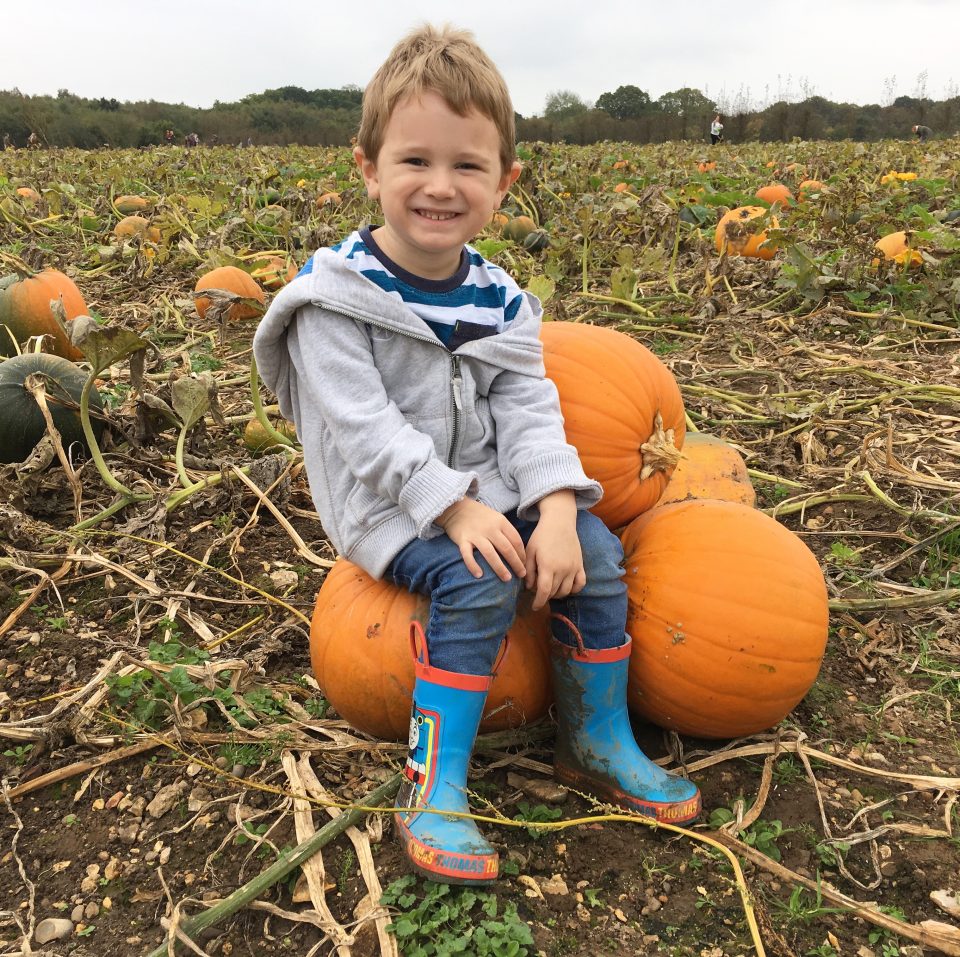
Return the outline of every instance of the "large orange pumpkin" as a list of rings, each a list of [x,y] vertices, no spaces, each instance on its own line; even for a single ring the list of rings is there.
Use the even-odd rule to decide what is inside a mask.
[[[259,307],[242,302],[235,302],[230,306],[227,317],[231,322],[259,317],[264,312],[265,292],[250,274],[235,266],[223,266],[210,271],[199,278],[195,286],[196,292],[208,289],[224,290],[233,294],[260,303]],[[195,300],[196,309],[200,317],[204,318],[211,302],[210,297],[198,296]]]
[[[768,220],[768,211],[766,207],[753,206],[737,207],[726,213],[717,224],[715,235],[715,245],[719,253],[726,251],[729,256],[739,256],[769,260],[773,258],[775,250],[765,245],[768,233],[760,227]],[[774,229],[779,225],[776,217],[769,217],[769,223]]]
[[[631,710],[664,728],[703,738],[730,738],[755,733],[776,725],[799,703],[816,679],[825,649],[828,630],[828,597],[818,560],[797,536],[762,512],[736,503],[702,499],[661,506],[636,519],[622,534],[629,604],[627,629],[633,639],[628,697]]]
[[[792,204],[794,200],[793,194],[788,187],[783,184],[777,183],[773,183],[758,189],[755,194],[756,197],[770,204],[777,202],[784,206]]]
[[[681,457],[657,506],[694,499],[712,499],[737,502],[752,507],[756,504],[756,493],[750,481],[745,462],[737,450],[722,440],[709,434],[688,432],[685,437]]]
[[[326,698],[349,724],[373,736],[387,740],[405,740],[408,734],[414,678],[414,665],[409,639],[411,621],[418,620],[425,628],[429,615],[429,600],[386,581],[375,581],[359,567],[341,557],[330,570],[318,594],[310,634],[311,668]],[[507,645],[488,695],[480,730],[488,733],[534,722],[545,715],[552,699],[548,654],[549,616],[547,608],[532,613],[528,592],[521,595],[519,615],[509,631]]]
[[[51,311],[51,300],[61,300],[67,321],[87,313],[87,306],[80,291],[69,277],[56,269],[47,269],[25,279],[15,275],[0,279],[0,356],[12,356],[16,351],[11,336],[20,345],[32,336],[45,335],[44,348],[50,352],[73,361],[82,360],[83,354],[72,345]]]
[[[684,409],[679,386],[668,368],[651,352],[632,337],[605,327],[556,321],[544,323],[541,330],[546,374],[557,385],[567,440],[577,449],[586,474],[603,485],[603,499],[592,510],[612,529],[621,527],[657,503],[678,460],[685,433]]]

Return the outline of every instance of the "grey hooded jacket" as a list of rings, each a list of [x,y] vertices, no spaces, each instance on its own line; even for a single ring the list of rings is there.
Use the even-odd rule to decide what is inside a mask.
[[[516,507],[521,518],[537,520],[539,499],[558,489],[573,489],[579,508],[590,508],[601,498],[601,486],[585,476],[575,448],[566,442],[556,386],[545,376],[539,332],[542,312],[538,301],[530,295],[509,327],[502,333],[466,343],[451,354],[427,326],[404,305],[343,264],[337,254],[323,248],[275,298],[256,331],[253,345],[260,376],[277,397],[281,413],[295,423],[302,446],[312,496],[325,531],[339,552],[379,579],[395,555],[414,538],[430,539],[443,533],[433,520],[460,498],[470,496],[504,514]]]

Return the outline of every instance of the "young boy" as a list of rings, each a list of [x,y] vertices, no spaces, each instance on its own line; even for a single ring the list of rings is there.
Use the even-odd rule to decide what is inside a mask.
[[[513,108],[501,75],[468,33],[424,27],[399,42],[365,91],[355,157],[371,198],[380,202],[384,224],[360,229],[331,249],[321,249],[275,300],[256,332],[254,348],[259,370],[301,438],[311,491],[325,530],[338,551],[373,575],[432,597],[426,637],[418,641],[409,760],[394,822],[404,851],[414,870],[435,880],[487,884],[498,874],[498,857],[471,819],[436,812],[467,812],[466,770],[497,654],[523,586],[534,591],[534,608],[549,603],[553,613],[552,665],[559,725],[555,757],[558,780],[659,820],[682,824],[698,816],[701,798],[694,783],[666,774],[644,756],[633,738],[625,705],[630,648],[619,542],[588,509],[600,499],[601,487],[584,474],[575,449],[565,440],[556,387],[543,375],[539,303],[467,244],[484,227],[521,171],[515,153]]]

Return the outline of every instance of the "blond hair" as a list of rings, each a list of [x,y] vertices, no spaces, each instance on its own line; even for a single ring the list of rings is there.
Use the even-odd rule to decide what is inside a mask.
[[[364,91],[361,122],[357,140],[367,159],[376,162],[383,140],[384,132],[394,109],[401,100],[430,91],[438,93],[455,113],[464,117],[474,109],[491,120],[499,132],[501,167],[506,172],[516,159],[514,110],[505,82],[495,65],[476,43],[470,32],[445,26],[440,29],[426,24],[410,33],[395,46]]]

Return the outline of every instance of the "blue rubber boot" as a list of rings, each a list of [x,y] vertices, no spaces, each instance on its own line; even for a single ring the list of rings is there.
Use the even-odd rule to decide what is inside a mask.
[[[473,819],[417,811],[423,808],[465,813],[469,811],[466,789],[468,763],[492,677],[465,675],[431,667],[422,630],[416,621],[412,627],[416,675],[410,731],[410,748],[396,805],[411,811],[395,813],[394,820],[400,843],[411,867],[422,876],[438,882],[477,885],[492,883],[498,877],[498,853],[483,839]]]
[[[551,659],[558,723],[555,751],[555,777],[560,783],[664,823],[680,825],[697,819],[701,810],[701,795],[696,785],[687,779],[665,772],[645,756],[636,743],[627,712],[627,686],[631,638],[618,648],[599,650],[585,649],[574,629],[579,645],[574,648],[553,638],[551,642]]]

